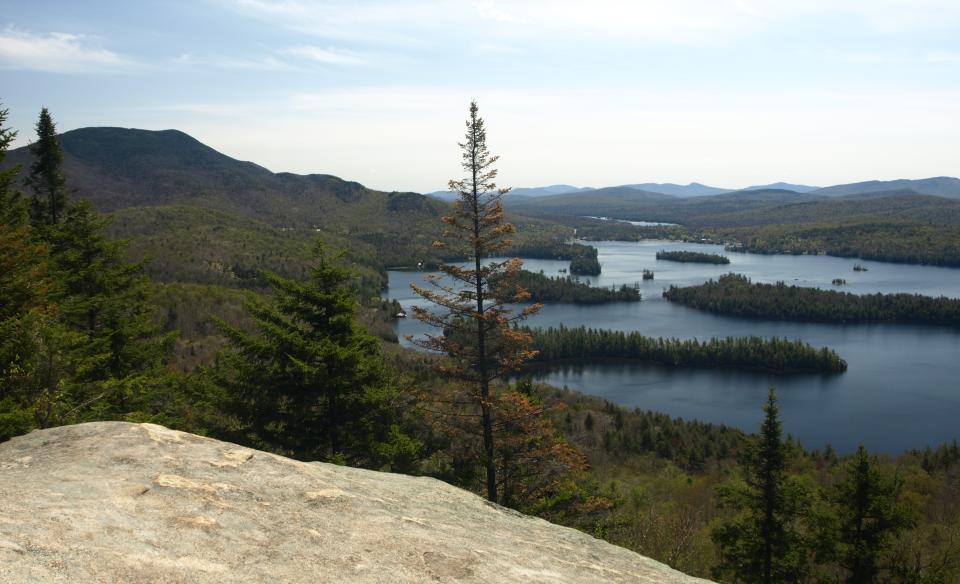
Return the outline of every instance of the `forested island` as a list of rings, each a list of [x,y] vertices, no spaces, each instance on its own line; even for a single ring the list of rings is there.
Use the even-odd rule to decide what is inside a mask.
[[[516,243],[511,248],[510,255],[517,257],[539,259],[570,260],[569,272],[572,274],[594,276],[601,274],[601,267],[597,259],[597,248],[579,243],[532,241]]]
[[[598,304],[614,302],[636,302],[641,300],[641,296],[637,287],[622,285],[618,288],[595,287],[572,276],[560,277],[551,277],[541,272],[531,272],[523,269],[515,278],[515,283],[530,292],[530,302],[545,303]]]
[[[596,276],[601,273],[601,266],[596,257],[578,257],[572,260],[570,264],[570,273],[579,275]]]
[[[672,286],[663,293],[667,299],[687,306],[716,313],[748,318],[805,322],[848,323],[916,323],[949,326],[960,326],[960,300],[943,297],[936,298],[914,294],[876,294],[858,295],[846,292],[787,285],[781,281],[774,284],[753,283],[749,278],[738,274],[728,274],[696,286],[682,287]]]
[[[534,347],[539,351],[534,361],[541,363],[604,359],[624,359],[656,363],[669,367],[696,367],[729,368],[783,372],[805,372],[840,373],[847,370],[847,363],[834,351],[825,347],[819,349],[801,341],[782,338],[741,337],[713,338],[705,341],[647,337],[639,333],[597,329],[583,327],[567,328],[562,325],[558,328],[527,329],[532,336]]]
[[[685,263],[704,263],[720,265],[729,264],[730,262],[729,258],[718,254],[714,254],[688,251],[664,251],[662,250],[656,253],[656,259]]]

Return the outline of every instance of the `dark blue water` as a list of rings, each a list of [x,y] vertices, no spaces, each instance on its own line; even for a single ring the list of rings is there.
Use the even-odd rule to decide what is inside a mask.
[[[783,376],[735,371],[665,369],[657,366],[623,363],[602,363],[554,368],[538,376],[541,381],[601,396],[623,405],[666,412],[675,416],[727,424],[754,431],[760,423],[762,406],[768,386],[777,386],[785,430],[813,449],[829,443],[844,453],[855,449],[861,442],[870,450],[894,453],[960,438],[960,330],[908,325],[834,325],[742,320],[705,313],[664,301],[660,292],[669,285],[693,285],[729,272],[743,273],[755,281],[788,283],[854,292],[905,292],[960,297],[960,269],[867,262],[822,256],[769,256],[723,252],[720,246],[647,241],[638,243],[597,242],[603,275],[587,279],[600,286],[640,283],[643,302],[590,306],[549,304],[529,323],[533,326],[563,325],[641,331],[644,335],[689,338],[754,335],[794,338],[835,349],[849,364],[847,373],[831,376]],[[659,249],[725,253],[731,260],[731,265],[686,264],[656,260],[654,256]],[[423,278],[420,272],[390,272],[390,295],[406,307],[418,303],[408,285]],[[554,274],[567,267],[567,261],[527,260],[525,268]],[[409,317],[398,324],[399,335],[420,334],[427,329]],[[655,280],[642,282],[641,273],[644,268],[655,270]],[[835,278],[846,278],[848,285],[837,289],[829,283]],[[853,272],[856,262],[868,267],[868,272]]]

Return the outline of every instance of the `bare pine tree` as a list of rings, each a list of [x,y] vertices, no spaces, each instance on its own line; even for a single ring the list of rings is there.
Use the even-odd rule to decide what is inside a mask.
[[[501,197],[510,189],[497,189],[495,182],[497,156],[492,156],[487,149],[484,124],[475,101],[470,104],[464,143],[458,144],[462,150],[464,179],[450,181],[449,188],[458,194],[451,216],[442,217],[446,226],[441,239],[434,246],[452,251],[469,259],[468,265],[441,264],[442,276],[427,276],[427,286],[411,285],[415,293],[440,308],[415,307],[412,312],[416,318],[439,329],[440,333],[409,340],[424,348],[442,353],[451,358],[438,365],[444,375],[466,381],[468,393],[453,403],[458,415],[478,415],[467,410],[480,411],[483,440],[483,460],[486,471],[486,491],[489,500],[498,502],[496,469],[495,428],[492,383],[534,356],[530,335],[511,326],[540,310],[539,303],[515,309],[509,305],[529,301],[530,294],[515,283],[522,266],[521,259],[491,260],[503,255],[512,243],[510,237],[516,228],[505,221]]]

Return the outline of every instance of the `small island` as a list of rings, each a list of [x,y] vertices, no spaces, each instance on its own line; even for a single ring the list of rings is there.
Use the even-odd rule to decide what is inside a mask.
[[[801,341],[782,338],[740,337],[712,338],[705,341],[643,336],[638,332],[629,332],[594,329],[583,327],[571,328],[561,327],[544,329],[524,329],[532,335],[534,346],[538,351],[533,363],[581,362],[585,360],[612,359],[654,363],[667,367],[729,368],[768,371],[778,373],[840,373],[846,371],[847,363],[834,351],[828,348],[817,348]]]
[[[836,286],[840,286],[845,285],[847,284],[847,280],[842,278],[835,278],[832,280],[832,284]]]
[[[642,279],[645,280],[653,280],[655,276],[654,272],[650,270],[646,269],[644,269],[642,273]]]
[[[924,296],[916,294],[874,294],[858,295],[847,292],[787,285],[783,281],[772,284],[754,283],[747,277],[737,274],[727,274],[716,280],[710,280],[700,285],[685,287],[672,286],[663,293],[668,300],[690,307],[726,315],[748,318],[802,322],[847,323],[913,323],[955,327],[960,326],[960,299]]]
[[[641,295],[637,286],[623,285],[619,287],[594,287],[571,276],[550,277],[541,272],[532,272],[521,269],[515,282],[530,293],[530,302],[545,303],[598,304],[617,302],[637,302],[641,300]]]
[[[601,274],[601,266],[596,257],[580,256],[571,260],[569,270],[571,274],[590,276],[596,276]]]
[[[687,251],[666,251],[662,250],[656,253],[656,260],[663,260],[686,263],[703,263],[721,265],[731,263],[728,257],[717,254]]]
[[[859,263],[854,265],[853,270],[857,272],[864,272],[868,271],[868,268]]]

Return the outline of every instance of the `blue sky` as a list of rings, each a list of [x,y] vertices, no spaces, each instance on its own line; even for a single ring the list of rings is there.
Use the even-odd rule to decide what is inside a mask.
[[[469,99],[476,98],[486,119],[491,150],[501,155],[501,183],[516,186],[568,183],[595,186],[642,182],[703,182],[731,188],[781,180],[822,185],[862,180],[960,175],[960,8],[958,0],[735,0],[611,1],[528,0],[459,2],[451,0],[342,1],[271,0],[66,1],[6,2],[0,16],[0,96],[24,144],[41,105],[50,107],[60,130],[99,125],[183,130],[224,153],[280,171],[331,173],[384,190],[437,190],[458,173],[458,142]]]

